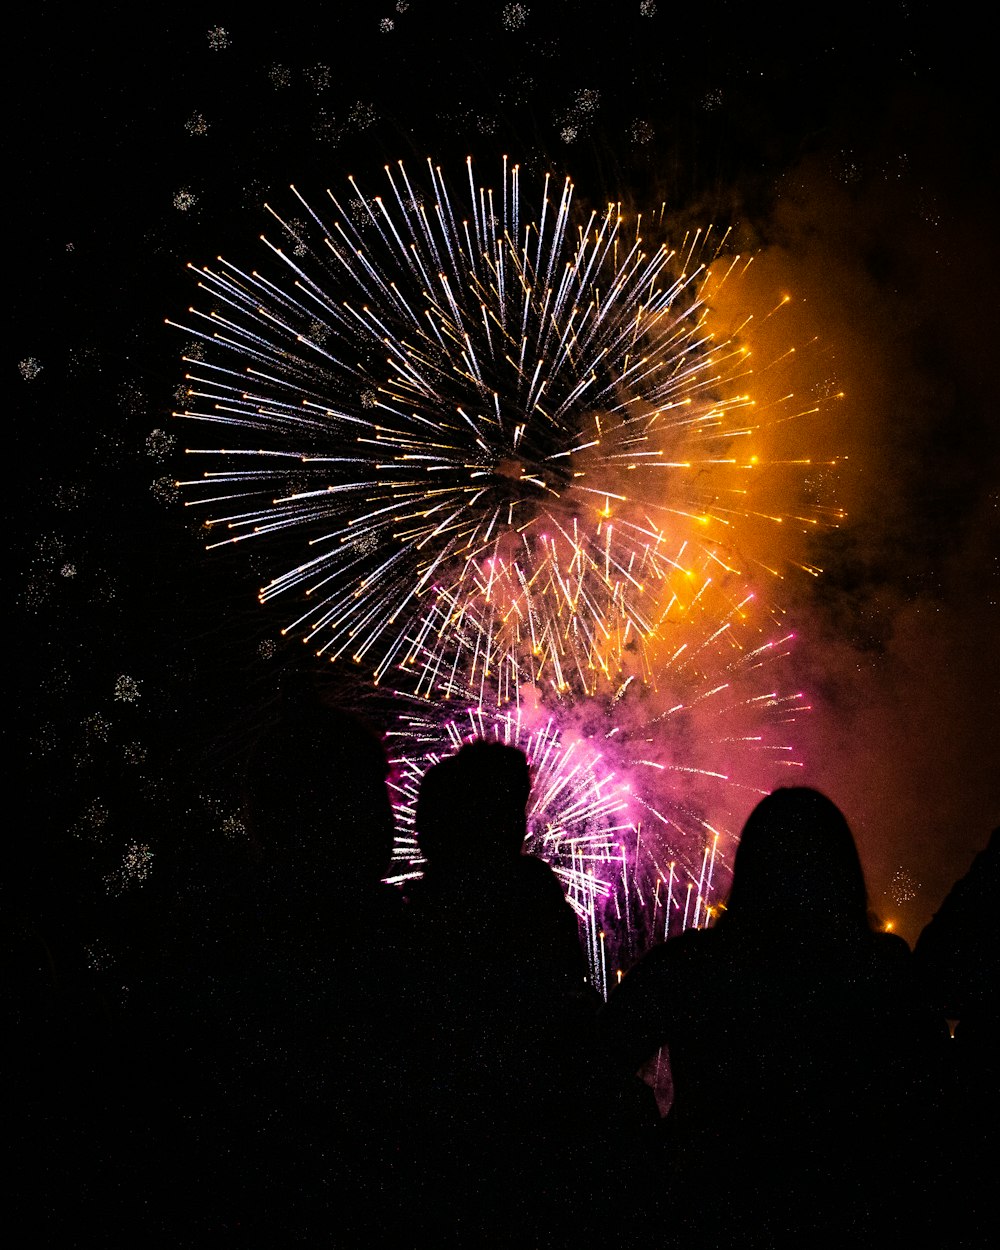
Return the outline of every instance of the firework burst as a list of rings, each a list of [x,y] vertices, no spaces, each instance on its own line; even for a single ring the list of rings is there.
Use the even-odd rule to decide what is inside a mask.
[[[263,537],[288,563],[260,594],[299,596],[303,609],[289,627],[331,660],[348,655],[382,681],[434,698],[479,686],[480,698],[510,699],[525,682],[568,696],[595,695],[633,677],[649,681],[678,627],[695,611],[725,619],[742,596],[739,518],[785,519],[755,506],[749,483],[761,461],[752,448],[763,421],[747,391],[749,349],[738,333],[716,336],[711,319],[712,296],[747,267],[704,232],[688,237],[680,249],[644,246],[638,222],[628,229],[617,205],[576,218],[570,180],[552,198],[547,178],[536,218],[523,218],[519,168],[505,164],[499,192],[477,184],[469,161],[466,201],[461,205],[430,161],[426,186],[413,183],[403,165],[386,169],[387,192],[369,200],[350,179],[350,199],[329,195],[322,215],[299,195],[296,219],[274,217],[283,245],[269,243],[277,278],[223,262],[197,271],[213,306],[188,329],[207,343],[188,378],[187,420],[226,427],[226,447],[190,447],[188,453],[211,463],[200,479],[182,483],[190,506],[205,509],[213,546]],[[814,524],[829,519],[818,506],[797,519]]]

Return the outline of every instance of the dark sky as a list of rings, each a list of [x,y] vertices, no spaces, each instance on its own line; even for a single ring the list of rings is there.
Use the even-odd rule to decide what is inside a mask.
[[[1000,482],[995,404],[997,113],[984,37],[969,9],[917,3],[794,11],[783,5],[629,3],[466,4],[403,0],[396,4],[272,6],[266,17],[184,4],[160,8],[34,6],[11,50],[15,89],[8,259],[15,276],[8,371],[11,559],[13,726],[37,800],[37,842],[98,881],[114,878],[131,845],[165,855],[179,823],[222,837],[237,816],[231,779],[244,745],[300,656],[275,639],[282,619],[256,609],[254,561],[209,558],[169,490],[185,435],[170,418],[182,372],[179,337],[164,326],[195,298],[185,264],[225,253],[254,264],[265,199],[281,200],[289,183],[319,190],[352,174],[373,184],[388,160],[490,163],[501,153],[572,177],[584,198],[666,205],[679,221],[727,221],[757,250],[761,286],[793,292],[795,338],[817,338],[846,400],[818,440],[848,460],[834,487],[849,520],[808,550],[822,577],[787,580],[782,600],[799,637],[792,664],[814,710],[796,733],[808,776],[845,808],[862,850],[874,909],[912,939],[1000,817],[998,630]]]

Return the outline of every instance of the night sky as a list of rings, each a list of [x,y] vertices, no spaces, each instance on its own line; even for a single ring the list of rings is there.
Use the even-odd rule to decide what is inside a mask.
[[[761,297],[791,293],[795,340],[819,342],[826,371],[846,397],[815,442],[844,461],[831,488],[848,521],[797,550],[824,574],[785,578],[780,599],[798,637],[790,669],[813,708],[794,730],[808,780],[841,804],[860,843],[873,910],[912,941],[1000,818],[1000,475],[995,401],[997,113],[985,35],[968,7],[918,3],[794,10],[784,5],[629,3],[465,4],[402,0],[395,4],[273,6],[266,17],[202,5],[33,7],[8,57],[15,84],[8,262],[15,274],[7,371],[10,394],[8,504],[12,755],[34,798],[19,854],[37,881],[54,871],[96,893],[140,895],[161,862],[199,856],[239,828],[235,779],[245,746],[307,655],[277,635],[289,611],[258,608],[259,557],[210,555],[173,489],[187,433],[175,419],[185,337],[165,326],[196,299],[187,262],[208,263],[220,252],[251,265],[259,262],[265,200],[286,205],[290,182],[316,194],[352,175],[374,187],[387,161],[460,169],[470,153],[483,173],[505,152],[531,170],[571,175],[582,198],[643,209],[665,202],[672,221],[728,223],[754,252]]]

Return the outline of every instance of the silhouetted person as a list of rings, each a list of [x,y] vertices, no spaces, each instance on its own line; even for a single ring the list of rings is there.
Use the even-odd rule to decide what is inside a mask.
[[[489,975],[491,994],[510,993],[520,996],[580,989],[586,971],[579,945],[576,920],[554,871],[539,858],[525,853],[526,807],[530,790],[530,773],[522,751],[496,742],[475,741],[430,769],[422,780],[416,815],[418,845],[427,862],[422,880],[413,884],[409,892],[413,912],[428,929],[425,938],[439,944],[449,959],[476,966],[475,981]]]
[[[1000,830],[996,829],[965,875],[953,887],[918,939],[914,955],[932,1004],[947,1019],[956,1021],[952,1051],[954,1080],[948,1126],[948,1139],[940,1148],[952,1165],[951,1200],[945,1231],[951,1245],[985,1246],[989,1231],[995,1236],[996,1204],[993,1196],[1000,1132],[1000,920],[996,906],[1000,887]]]
[[[586,1125],[603,1114],[589,1083],[584,1033],[591,1028],[597,1006],[587,989],[576,919],[550,866],[524,851],[530,776],[523,752],[498,743],[474,742],[429,770],[422,782],[417,809],[418,842],[427,862],[423,878],[411,887],[408,923],[420,961],[414,1015],[420,1024],[416,1053],[425,1056],[412,1084],[417,1131],[412,1166],[415,1217],[422,1245],[568,1245],[581,1210],[581,1187],[597,1188]]]
[[[161,1137],[155,1158],[149,1230],[174,1245],[377,1245],[394,1218],[390,1171],[397,1136],[398,962],[402,896],[381,881],[388,870],[393,832],[385,753],[377,737],[357,718],[320,706],[297,706],[259,741],[247,768],[247,810],[255,862],[227,893],[209,898],[197,934],[198,950],[179,951],[145,989],[154,1040]]]
[[[925,1196],[918,1187],[925,1117],[934,1111],[934,1064],[944,1036],[919,1004],[904,941],[868,928],[864,879],[851,832],[839,810],[820,793],[805,788],[778,790],[758,804],[746,823],[736,855],[729,901],[713,929],[686,932],[650,952],[629,972],[608,1005],[603,1024],[608,1046],[632,1071],[664,1045],[668,1046],[675,1098],[665,1125],[672,1172],[662,1206],[663,1225],[678,1242],[717,1246],[871,1245],[887,1234],[907,1229]]]

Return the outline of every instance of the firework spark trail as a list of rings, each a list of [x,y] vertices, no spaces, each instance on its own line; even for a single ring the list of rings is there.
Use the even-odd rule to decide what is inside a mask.
[[[477,183],[468,161],[468,202],[458,211],[440,170],[428,161],[429,191],[412,183],[404,166],[386,167],[388,194],[367,200],[351,178],[349,202],[331,194],[322,215],[292,188],[306,222],[275,221],[293,247],[269,246],[279,280],[224,262],[197,272],[214,306],[188,329],[206,343],[209,359],[188,375],[190,421],[224,426],[228,446],[188,449],[212,464],[200,479],[182,484],[221,545],[261,537],[292,561],[260,596],[299,595],[305,607],[288,627],[331,659],[348,655],[375,675],[431,697],[478,685],[482,698],[508,698],[526,681],[571,696],[590,696],[632,674],[651,681],[664,641],[693,609],[727,615],[744,563],[733,535],[742,517],[785,519],[753,505],[746,483],[761,460],[751,449],[762,420],[746,392],[748,350],[737,337],[717,339],[710,325],[710,296],[747,266],[698,232],[677,252],[628,235],[618,204],[576,220],[570,180],[552,199],[547,177],[537,221],[522,219],[519,169],[504,162],[502,195]],[[827,520],[818,506],[802,522]]]

